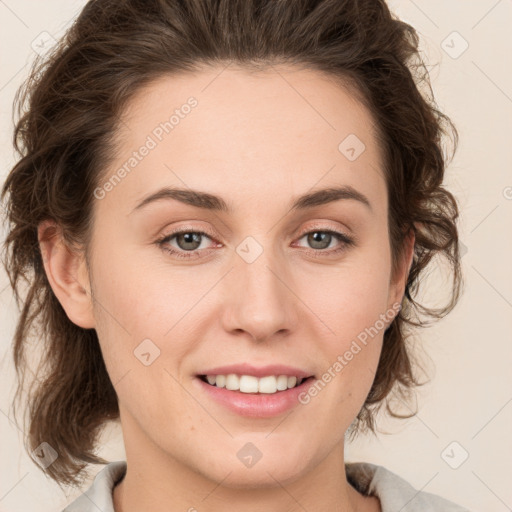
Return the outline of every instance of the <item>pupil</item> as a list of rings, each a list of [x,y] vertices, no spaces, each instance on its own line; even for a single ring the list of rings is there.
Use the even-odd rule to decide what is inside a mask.
[[[201,235],[197,233],[182,233],[178,238],[178,240],[183,239],[184,239],[185,243],[185,247],[182,247],[182,244],[179,244],[182,249],[196,249],[200,244],[200,237]],[[189,247],[191,246],[187,246],[187,244],[195,244],[195,246]]]
[[[330,240],[331,235],[329,233],[321,232],[315,232],[309,235],[309,242],[312,243],[313,247],[316,248],[324,248],[329,246]],[[320,243],[320,247],[315,247],[315,243]],[[325,246],[325,238],[327,238],[327,243]]]

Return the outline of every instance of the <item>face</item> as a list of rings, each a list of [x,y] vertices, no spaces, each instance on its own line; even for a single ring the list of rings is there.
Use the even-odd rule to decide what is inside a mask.
[[[363,404],[374,379],[385,329],[396,313],[404,289],[392,279],[387,217],[388,205],[382,157],[375,138],[371,116],[348,91],[316,72],[286,68],[254,74],[235,68],[214,68],[191,74],[160,79],[136,95],[124,112],[116,156],[95,193],[94,225],[90,261],[93,319],[107,368],[118,395],[127,459],[173,464],[218,481],[230,474],[230,486],[292,481],[343,451],[344,435]],[[228,365],[251,365],[222,372],[249,375],[261,370],[261,375],[303,374],[301,388],[257,394],[213,387],[198,377]],[[248,378],[243,381],[250,387],[274,382]],[[165,188],[176,190],[149,200],[150,196]],[[317,193],[325,189],[342,189],[335,193]],[[263,368],[280,364],[288,368]]]

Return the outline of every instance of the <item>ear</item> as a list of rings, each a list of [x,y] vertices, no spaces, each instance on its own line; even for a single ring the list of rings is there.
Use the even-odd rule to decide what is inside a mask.
[[[401,304],[403,299],[410,270],[412,265],[414,253],[415,237],[414,231],[411,228],[404,240],[404,245],[401,259],[395,274],[391,276],[390,289],[388,299],[388,308],[392,308],[394,304]]]
[[[93,314],[92,299],[89,283],[89,277],[84,255],[81,251],[71,248],[63,238],[61,229],[53,220],[45,220],[38,225],[38,239],[46,275],[54,293],[71,321],[82,328],[95,328],[95,322]]]

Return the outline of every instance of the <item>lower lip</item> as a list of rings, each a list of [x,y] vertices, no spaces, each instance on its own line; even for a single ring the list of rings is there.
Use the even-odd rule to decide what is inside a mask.
[[[287,411],[300,403],[298,398],[301,393],[305,392],[314,381],[314,377],[310,377],[306,379],[298,386],[271,394],[260,393],[256,394],[233,391],[208,384],[199,377],[194,379],[208,395],[217,402],[238,415],[249,417],[267,418],[276,416]]]

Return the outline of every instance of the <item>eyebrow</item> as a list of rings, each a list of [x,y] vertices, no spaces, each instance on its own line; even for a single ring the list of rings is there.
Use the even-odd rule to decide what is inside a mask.
[[[194,207],[209,210],[228,213],[232,212],[232,209],[224,199],[218,196],[208,193],[196,190],[171,187],[165,187],[146,197],[134,208],[130,214],[153,202],[163,200],[173,199]],[[292,211],[303,210],[327,204],[340,200],[355,200],[366,206],[372,212],[372,207],[370,202],[366,196],[349,185],[338,187],[331,187],[319,190],[302,195],[296,198],[293,202],[290,209]]]

